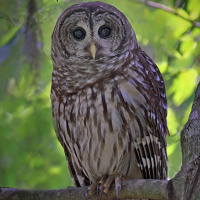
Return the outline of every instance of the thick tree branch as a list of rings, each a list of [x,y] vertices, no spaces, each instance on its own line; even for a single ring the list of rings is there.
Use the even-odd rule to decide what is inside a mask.
[[[32,200],[30,199],[39,200],[47,200],[51,199],[56,200],[81,200],[86,199],[85,194],[86,190],[87,192],[87,187],[83,187],[79,188],[69,187],[70,188],[55,190],[27,190],[11,188],[0,188],[0,199],[7,200],[21,199],[26,200]],[[135,180],[123,181],[122,185],[122,189],[120,192],[119,197],[120,199],[124,199],[133,197],[138,198],[142,198],[161,199],[166,200],[167,198],[167,185],[168,181],[166,180],[144,180],[140,179],[142,180]],[[115,190],[113,185],[109,193],[110,194],[103,194],[101,199],[104,200],[112,200],[116,199],[116,195]],[[87,199],[90,200],[95,200],[99,199],[99,195],[94,195],[90,196],[90,194]]]
[[[185,17],[179,13],[179,12],[174,9],[169,7],[162,4],[157,3],[155,2],[144,0],[132,0],[136,3],[144,4],[150,7],[151,7],[163,10],[164,11],[172,14],[178,16],[176,17],[182,18],[182,19],[191,23],[193,27],[197,27],[200,28],[200,22],[194,21],[192,19]]]

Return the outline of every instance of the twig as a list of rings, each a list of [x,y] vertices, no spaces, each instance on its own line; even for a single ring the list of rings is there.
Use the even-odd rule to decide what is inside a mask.
[[[160,9],[164,11],[172,14],[177,16],[177,17],[181,18],[186,21],[190,22],[192,25],[192,26],[200,28],[200,22],[194,21],[188,18],[187,18],[180,14],[175,10],[174,9],[159,3],[154,2],[145,0],[137,1],[139,0],[133,0],[133,2],[142,4],[155,8]]]

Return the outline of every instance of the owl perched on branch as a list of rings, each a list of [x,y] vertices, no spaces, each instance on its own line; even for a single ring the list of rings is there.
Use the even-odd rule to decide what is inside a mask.
[[[91,185],[88,193],[92,193],[96,188],[106,193],[109,189],[111,184],[114,182],[118,193],[121,187],[121,180],[132,179],[166,179],[167,173],[166,136],[168,132],[166,117],[167,115],[167,103],[163,79],[157,67],[144,51],[142,51],[137,42],[135,34],[130,24],[124,14],[112,6],[101,2],[92,2],[73,5],[62,12],[57,22],[52,35],[52,56],[53,66],[51,96],[53,121],[57,137],[64,149],[70,171],[74,184],[78,187],[86,185]]]

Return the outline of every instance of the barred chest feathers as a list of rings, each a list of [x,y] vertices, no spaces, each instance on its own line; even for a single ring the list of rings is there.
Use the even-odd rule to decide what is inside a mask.
[[[65,144],[69,149],[70,155],[77,155],[72,157],[73,161],[77,164],[78,168],[82,169],[84,173],[88,176],[90,180],[94,181],[100,176],[109,174],[118,173],[130,178],[141,178],[141,173],[137,165],[132,164],[133,168],[130,168],[131,164],[137,162],[134,152],[137,144],[137,138],[141,138],[142,126],[148,128],[148,131],[153,131],[147,124],[146,114],[149,112],[147,103],[141,92],[134,85],[134,80],[130,80],[127,74],[132,74],[140,82],[144,82],[144,78],[132,70],[130,68],[125,74],[116,76],[107,83],[97,83],[92,87],[87,87],[76,94],[69,95],[62,98],[57,97],[52,89],[52,96],[56,97],[52,100],[53,113],[57,120],[55,123],[59,124],[58,137],[61,137]],[[145,105],[145,109],[141,109],[140,105]],[[144,136],[149,134],[143,133]],[[149,88],[144,88],[148,90]]]

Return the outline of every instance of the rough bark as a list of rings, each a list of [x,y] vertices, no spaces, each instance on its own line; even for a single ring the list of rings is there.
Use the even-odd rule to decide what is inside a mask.
[[[182,161],[182,166],[179,172],[175,176],[175,177],[168,181],[166,180],[131,180],[122,182],[122,189],[119,195],[119,199],[134,198],[144,198],[170,200],[200,200],[200,82],[196,91],[194,100],[191,112],[188,121],[184,127],[181,133]],[[83,187],[79,188],[70,187],[65,189],[53,190],[26,190],[11,188],[5,188],[1,187],[0,190],[0,199],[7,200],[16,200],[20,199],[27,200],[51,200],[49,199],[60,200],[81,200],[86,199],[85,194],[87,187]],[[94,195],[86,197],[89,200],[94,200],[99,199],[105,200],[109,199],[111,200],[116,198],[114,187],[111,187],[109,194],[105,194],[100,198],[100,195]]]
[[[200,83],[199,83],[196,91],[194,100],[191,112],[188,121],[184,127],[181,133],[181,137],[182,159],[182,166],[180,171],[173,179],[169,181],[168,186],[169,199],[172,200],[199,200],[200,198]]]
[[[72,187],[69,187],[65,189],[53,190],[27,190],[11,188],[0,188],[0,199],[9,200],[49,200],[53,199],[54,200],[81,200],[86,199],[85,192],[87,191],[87,187],[76,188]],[[128,181],[124,181],[122,184],[122,188],[123,188],[120,192],[119,198],[122,199],[134,197],[139,198],[148,198],[148,197],[152,199],[167,199],[167,182],[169,181],[153,180],[130,180]],[[108,195],[104,193],[100,199],[100,195],[96,195],[88,196],[87,200],[94,200],[98,199],[105,200],[112,200],[116,199],[116,194],[113,186],[110,191]]]

